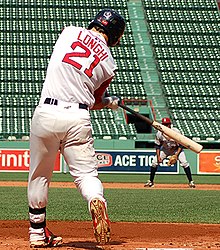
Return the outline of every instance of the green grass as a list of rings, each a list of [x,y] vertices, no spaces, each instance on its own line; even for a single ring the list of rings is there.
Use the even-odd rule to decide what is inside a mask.
[[[137,190],[129,189],[105,189],[105,196],[108,201],[108,209],[111,221],[164,222],[180,222],[203,223],[220,223],[220,201],[219,196],[220,192],[215,190],[198,190],[194,189],[178,190],[170,190],[148,189]],[[91,220],[86,203],[76,189],[71,189],[51,188],[49,191],[49,203],[47,209],[47,220]],[[26,188],[22,187],[0,187],[0,220],[28,220],[28,209]],[[137,174],[100,174],[100,179],[104,182],[144,183],[149,177],[149,175]],[[187,183],[186,175],[161,175],[157,174],[155,180],[156,183]],[[28,173],[0,173],[0,181],[27,181]],[[195,184],[219,184],[219,176],[209,175],[194,175]],[[51,181],[61,181],[72,182],[72,177],[68,174],[54,174]]]
[[[117,183],[115,182],[128,183],[144,183],[148,180],[149,176],[148,174],[100,174],[99,176],[102,181],[105,182],[110,182]],[[187,181],[186,177],[184,174],[178,175],[163,175],[157,174],[155,178],[155,182],[158,183],[171,183],[175,184],[180,183],[180,184],[188,182]],[[220,184],[220,179],[219,175],[194,175],[193,177],[196,184]],[[0,175],[0,181],[27,181],[28,175],[27,173],[14,173],[2,172]],[[62,173],[54,173],[53,176],[52,181],[65,182],[71,182],[72,178],[69,173],[66,174]]]
[[[219,191],[211,190],[198,190],[194,189],[178,190],[164,190],[150,189],[144,190],[122,189],[105,189],[105,196],[108,201],[108,208],[110,219],[113,221],[148,222],[179,222],[202,223],[220,223],[220,206]],[[50,188],[49,193],[49,203],[47,209],[47,219],[50,220],[79,220],[77,221],[91,220],[87,207],[87,203],[82,198],[76,189],[70,189]],[[28,220],[28,214],[27,195],[26,188],[22,187],[0,187],[0,208],[0,220]]]

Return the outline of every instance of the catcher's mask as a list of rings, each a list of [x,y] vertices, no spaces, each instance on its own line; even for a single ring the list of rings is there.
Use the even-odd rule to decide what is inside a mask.
[[[162,124],[168,126],[166,125],[171,125],[171,122],[170,118],[166,117],[164,118],[162,118]]]
[[[96,25],[104,29],[105,32],[108,37],[108,46],[113,47],[120,43],[120,38],[121,38],[124,32],[125,28],[125,21],[123,17],[116,11],[111,9],[104,9],[100,11],[91,22],[88,27],[88,29],[91,29]]]

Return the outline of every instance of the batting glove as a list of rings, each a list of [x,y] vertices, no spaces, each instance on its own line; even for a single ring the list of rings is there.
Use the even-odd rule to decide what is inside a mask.
[[[105,106],[111,109],[114,110],[118,109],[118,105],[120,101],[120,99],[118,97],[114,96],[109,96],[111,97],[106,97],[104,98],[106,103],[108,104]]]

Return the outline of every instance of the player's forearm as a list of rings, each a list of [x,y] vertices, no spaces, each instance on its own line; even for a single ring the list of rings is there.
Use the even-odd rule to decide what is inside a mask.
[[[91,109],[92,110],[98,110],[102,109],[106,107],[112,103],[112,98],[110,96],[106,96],[103,95],[102,99],[101,97],[101,102],[97,103],[97,101]]]
[[[99,102],[101,103],[95,103],[91,109],[92,110],[99,110],[105,108],[107,105],[105,103]]]
[[[182,151],[182,147],[179,147],[176,153],[175,153],[178,157],[181,151]]]
[[[156,150],[156,153],[158,161],[160,160],[160,149],[158,147]]]

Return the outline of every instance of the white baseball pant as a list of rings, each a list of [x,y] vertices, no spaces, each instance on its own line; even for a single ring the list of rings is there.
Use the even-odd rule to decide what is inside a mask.
[[[92,131],[89,111],[85,109],[81,109],[76,105],[70,104],[67,108],[46,104],[44,104],[37,107],[32,120],[31,129],[30,154],[31,154],[28,190],[28,196],[29,206],[33,208],[39,208],[46,207],[48,200],[48,190],[51,180],[56,156],[59,149],[63,155],[65,160],[69,167],[71,174],[78,189],[82,196],[89,204],[90,200],[96,197],[106,202],[103,196],[103,187],[101,182],[98,178],[97,165],[93,144]]]

